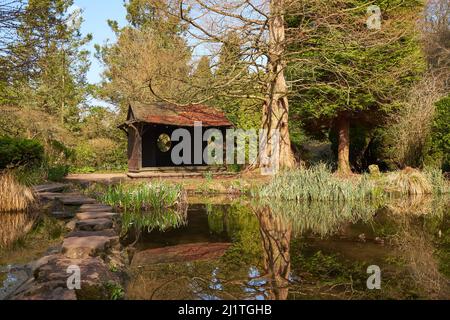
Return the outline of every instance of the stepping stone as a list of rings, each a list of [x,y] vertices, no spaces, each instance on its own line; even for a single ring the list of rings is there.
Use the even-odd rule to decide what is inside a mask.
[[[52,212],[52,216],[58,219],[71,219],[75,217],[75,214],[70,212],[61,212],[55,211],[57,212]]]
[[[73,231],[66,235],[66,238],[79,237],[88,237],[92,236],[107,237],[112,238],[117,237],[117,234],[115,230],[111,229],[105,229],[107,230],[97,231]]]
[[[38,193],[50,193],[63,191],[66,188],[70,186],[67,184],[55,183],[53,184],[40,185],[33,187],[33,190]]]
[[[67,258],[74,259],[79,259],[97,256],[105,252],[111,248],[112,242],[113,242],[119,239],[114,239],[109,237],[94,236],[90,237],[78,237],[66,238],[62,246],[62,252]]]
[[[71,231],[74,231],[76,226],[76,221],[74,220],[72,220],[68,222],[65,227],[67,227],[65,228]]]
[[[76,206],[86,204],[91,204],[96,202],[96,200],[94,199],[82,196],[77,197],[78,196],[65,196],[58,199],[65,205],[72,205]]]
[[[119,215],[117,213],[105,212],[83,212],[81,213],[76,214],[76,218],[79,220],[88,220],[106,218],[113,218]]]
[[[43,193],[39,193],[38,196],[44,199],[50,200],[54,200],[59,199],[63,197],[74,196],[81,196],[80,194],[68,193],[64,193],[46,192],[41,192]]]
[[[108,229],[110,229],[114,226],[112,220],[104,218],[100,218],[102,219],[93,219],[80,221],[76,222],[76,229],[80,231],[100,231]]]
[[[84,204],[80,207],[80,211],[87,211],[98,210],[102,209],[106,211],[112,211],[114,207],[108,206],[105,204],[98,203],[94,203],[92,204]]]
[[[80,212],[109,212],[113,211],[113,208],[110,206],[99,204],[84,204],[86,205],[82,205],[79,209]]]

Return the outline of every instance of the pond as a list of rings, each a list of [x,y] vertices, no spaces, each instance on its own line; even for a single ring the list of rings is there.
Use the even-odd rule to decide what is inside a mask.
[[[311,202],[305,203],[262,203],[243,198],[230,201],[207,199],[191,199],[182,223],[178,219],[175,227],[156,228],[142,233],[134,244],[135,253],[131,263],[129,281],[126,290],[126,299],[202,299],[206,300],[229,299],[261,300],[270,299],[425,299],[450,298],[450,228],[449,197],[439,198],[394,198],[385,203],[362,202],[358,203]],[[367,273],[370,266],[380,268],[381,289],[368,289],[368,279],[374,273]],[[134,241],[125,236],[127,245]]]

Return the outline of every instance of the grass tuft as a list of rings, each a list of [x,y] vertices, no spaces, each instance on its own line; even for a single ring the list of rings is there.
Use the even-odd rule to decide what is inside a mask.
[[[403,195],[417,195],[432,194],[434,190],[433,183],[436,183],[437,177],[435,172],[429,174],[423,173],[418,170],[410,168],[406,168],[405,170],[393,172],[388,174],[385,178],[385,189],[387,192],[400,194]],[[438,188],[442,188],[439,185]]]
[[[14,212],[25,211],[32,207],[32,206],[36,201],[35,197],[31,189],[19,183],[11,172],[6,172],[0,175],[0,212]]]
[[[100,196],[100,200],[104,203],[121,209],[125,211],[135,211],[161,210],[169,208],[175,208],[183,205],[186,201],[186,193],[180,185],[158,181],[160,182],[129,184],[121,184],[109,186],[103,195]]]
[[[258,191],[253,194],[263,198],[274,198],[282,200],[293,201],[315,200],[324,201],[349,201],[363,199],[375,198],[381,196],[381,193],[373,182],[366,175],[359,178],[345,179],[334,176],[328,166],[324,164],[319,165],[306,169],[287,170],[281,173],[272,180],[268,185],[264,186]]]

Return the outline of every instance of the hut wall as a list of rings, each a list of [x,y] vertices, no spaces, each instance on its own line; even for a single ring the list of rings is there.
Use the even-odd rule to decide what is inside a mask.
[[[163,152],[158,148],[157,141],[161,134],[167,134],[170,138],[174,130],[179,129],[179,127],[162,125],[145,125],[142,138],[142,168],[174,167],[193,166],[206,166],[207,164],[202,161],[202,164],[194,164],[194,127],[185,127],[191,134],[191,165],[176,165],[172,162],[171,155],[173,149],[178,142],[173,143],[169,151]],[[207,142],[203,142],[203,146],[202,150],[207,147]]]
[[[140,133],[138,128],[128,127],[128,163],[129,171],[133,172],[141,170],[142,166],[142,145],[141,141],[142,141]]]

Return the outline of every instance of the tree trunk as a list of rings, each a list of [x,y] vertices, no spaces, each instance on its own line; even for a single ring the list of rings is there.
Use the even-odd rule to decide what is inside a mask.
[[[352,173],[350,165],[349,157],[350,151],[350,122],[347,116],[339,116],[336,123],[336,128],[338,132],[338,172],[344,175],[348,175]]]
[[[284,18],[282,10],[284,6],[284,0],[271,0],[270,5],[271,15],[268,23],[269,27],[268,71],[269,75],[269,81],[267,86],[266,99],[263,110],[263,129],[267,131],[266,154],[272,156],[273,144],[271,134],[275,131],[280,132],[278,164],[280,168],[291,168],[295,166],[295,159],[292,150],[288,125],[289,113],[289,102],[287,97],[288,87],[284,76],[285,62],[283,56],[285,48],[284,44],[285,40],[285,31]]]

